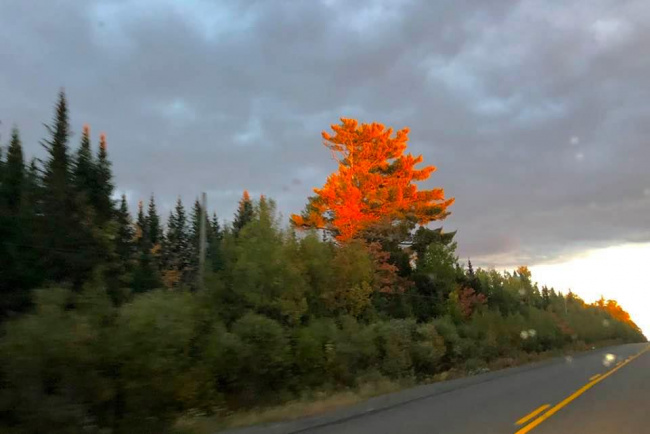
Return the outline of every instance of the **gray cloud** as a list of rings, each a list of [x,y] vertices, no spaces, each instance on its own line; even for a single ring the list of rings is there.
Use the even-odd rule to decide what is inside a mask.
[[[119,189],[128,193],[132,204],[154,191],[165,209],[180,195],[188,204],[204,189],[219,215],[229,219],[243,188],[276,198],[284,215],[300,210],[312,188],[320,186],[335,167],[319,135],[341,116],[411,128],[411,150],[439,169],[423,187],[441,186],[457,200],[444,228],[458,229],[460,255],[493,265],[552,260],[585,248],[627,241],[649,241],[647,216],[650,211],[649,132],[650,60],[645,54],[650,6],[645,1],[496,1],[434,2],[368,0],[351,6],[341,0],[315,2],[226,2],[154,0],[38,1],[9,0],[0,4],[0,35],[4,41],[0,74],[0,118],[5,139],[11,122],[20,125],[29,154],[43,156],[37,141],[42,138],[58,88],[64,86],[70,98],[74,131],[87,121],[96,133],[106,131]]]

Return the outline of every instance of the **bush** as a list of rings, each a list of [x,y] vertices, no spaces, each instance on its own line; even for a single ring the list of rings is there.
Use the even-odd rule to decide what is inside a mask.
[[[415,320],[391,320],[377,325],[377,343],[381,356],[381,371],[390,378],[399,378],[413,376],[413,360],[411,354],[411,349],[413,342],[412,336],[415,328]]]
[[[108,330],[113,309],[107,297],[96,291],[89,291],[81,296],[64,289],[52,288],[35,292],[36,311],[5,324],[3,340],[0,345],[3,387],[0,393],[0,411],[4,423],[19,425],[24,432],[54,432],[73,433],[84,427],[90,432],[95,432],[99,427],[111,424],[112,409],[116,392],[116,384],[108,373],[113,366]],[[70,310],[77,303],[81,309]]]
[[[278,391],[284,389],[289,372],[290,360],[290,351],[289,342],[281,325],[272,319],[256,314],[250,313],[245,315],[233,324],[232,332],[238,339],[240,344],[236,346],[238,353],[236,358],[238,367],[237,376],[237,382],[242,392],[243,403],[249,404],[257,400],[269,399],[277,396]]]
[[[444,356],[446,351],[444,340],[437,331],[434,323],[427,323],[416,326],[414,337],[414,342],[412,346],[411,353],[414,368],[416,373],[421,376],[429,376],[434,374],[440,370],[440,362]]]

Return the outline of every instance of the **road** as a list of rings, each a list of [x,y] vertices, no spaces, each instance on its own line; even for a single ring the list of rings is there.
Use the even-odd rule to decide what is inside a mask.
[[[573,358],[563,358],[524,369],[519,368],[477,376],[446,389],[436,386],[414,398],[408,396],[382,408],[359,410],[357,414],[348,413],[340,417],[321,418],[317,423],[297,425],[293,423],[268,426],[258,432],[281,433],[329,434],[393,434],[398,433],[421,434],[550,434],[637,434],[650,433],[650,346],[646,344],[630,344],[592,351]]]

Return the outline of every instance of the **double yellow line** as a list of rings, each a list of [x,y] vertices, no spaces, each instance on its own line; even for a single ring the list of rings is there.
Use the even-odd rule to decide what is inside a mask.
[[[534,418],[541,413],[543,414],[528,425],[519,430],[514,434],[524,434],[528,433],[547,419],[581,395],[596,384],[608,377],[621,368],[646,352],[650,351],[650,346],[647,346],[645,349],[633,356],[618,364],[608,372],[604,374],[591,377],[589,382],[546,412],[542,413],[551,406],[548,403],[540,407],[516,422],[517,425],[522,425]]]

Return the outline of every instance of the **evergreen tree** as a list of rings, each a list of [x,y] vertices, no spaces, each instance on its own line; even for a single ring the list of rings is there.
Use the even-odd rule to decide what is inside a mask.
[[[38,167],[36,158],[32,158],[30,165],[26,168],[25,179],[25,187],[23,190],[24,197],[23,201],[29,214],[34,218],[38,215],[40,215],[40,210],[39,203],[40,205],[41,187],[42,187],[41,180],[40,171]]]
[[[144,213],[142,201],[138,201],[138,212],[136,217],[134,237],[138,250],[143,251],[148,250],[148,247],[146,245],[149,239],[148,232],[148,224],[147,219]]]
[[[216,212],[214,212],[209,227],[211,231],[211,236],[217,239],[217,240],[221,240],[223,236],[223,235],[219,221]]]
[[[2,162],[3,170],[0,186],[0,259],[0,317],[10,311],[17,312],[24,311],[30,303],[28,290],[42,283],[43,275],[39,260],[43,255],[36,249],[39,242],[36,235],[36,215],[35,200],[37,180],[38,175],[34,163],[27,170],[24,164],[22,148],[18,130],[14,128],[12,134],[6,162]]]
[[[7,153],[6,163],[4,165],[4,172],[2,184],[5,205],[10,213],[15,214],[20,210],[22,200],[25,174],[25,168],[22,147],[18,129],[14,128],[12,131],[11,140]]]
[[[24,167],[21,143],[17,129],[13,128],[11,140],[6,161],[0,156],[0,259],[0,310],[0,318],[4,316],[9,312],[21,310],[25,300],[21,297],[22,291],[24,268],[24,258],[20,254],[30,247],[23,246],[25,232],[20,218],[19,211],[21,207],[22,189],[24,177]]]
[[[55,115],[52,125],[46,125],[50,138],[43,141],[43,145],[47,149],[49,156],[45,166],[44,185],[46,190],[57,198],[68,192],[70,178],[68,148],[68,142],[70,134],[69,118],[66,97],[64,91],[59,92],[59,99],[55,109]]]
[[[116,252],[123,271],[125,273],[129,272],[135,251],[135,247],[134,243],[135,233],[134,226],[131,220],[125,195],[121,195],[121,199],[120,206],[116,212],[117,234],[115,245]]]
[[[192,268],[193,258],[193,250],[191,244],[189,231],[186,213],[181,200],[179,196],[175,209],[170,214],[168,221],[168,229],[164,240],[163,255],[164,260],[163,282],[167,288],[172,288],[183,284],[193,283],[194,269]]]
[[[152,248],[162,243],[164,238],[163,233],[162,227],[160,223],[160,218],[157,212],[154,196],[151,195],[148,207],[148,212],[147,216],[146,221],[148,240],[151,244]]]
[[[152,254],[152,246],[149,231],[149,219],[145,215],[142,200],[138,205],[138,211],[134,234],[135,244],[137,251],[137,264],[134,271],[132,284],[133,292],[140,293],[148,291],[162,286],[158,269],[157,264]],[[153,216],[155,213],[155,204]]]
[[[93,191],[97,182],[96,175],[96,169],[92,154],[90,138],[90,131],[88,125],[84,125],[82,136],[81,143],[74,160],[73,176],[73,180],[76,191],[81,196],[81,200],[85,203],[89,203],[91,199]]]
[[[40,199],[41,211],[43,215],[40,233],[43,243],[43,254],[47,276],[50,280],[59,282],[66,280],[72,281],[79,286],[88,272],[88,253],[78,247],[84,242],[85,234],[79,230],[80,220],[75,197],[71,183],[70,158],[68,154],[68,142],[70,135],[67,104],[65,93],[61,91],[56,105],[54,119],[52,125],[45,125],[50,137],[42,142],[48,153],[48,158],[45,162],[43,180],[42,195]]]
[[[0,189],[2,189],[3,182],[4,178],[5,164],[6,164],[4,160],[4,151],[2,146],[0,142]],[[0,196],[0,201],[3,199]],[[0,206],[2,203],[0,202]]]
[[[102,133],[100,136],[100,141],[96,167],[96,185],[93,199],[93,203],[97,213],[98,221],[102,225],[111,220],[115,211],[115,206],[112,199],[112,195],[114,190],[112,175],[111,164],[108,158],[107,152],[106,135]]]
[[[210,224],[208,227],[209,231],[208,241],[207,256],[212,266],[212,270],[215,272],[222,270],[224,265],[223,256],[221,250],[221,243],[224,235],[219,222],[216,212],[214,212]]]
[[[196,199],[192,211],[191,219],[190,234],[190,241],[193,248],[198,252],[200,249],[200,224],[202,209],[200,202]],[[208,238],[209,234],[210,223],[206,214],[205,218],[206,230],[206,238]]]
[[[245,225],[252,221],[254,216],[254,210],[253,203],[250,198],[249,192],[245,190],[239,202],[238,210],[237,211],[233,223],[233,228],[235,235],[238,235]]]

